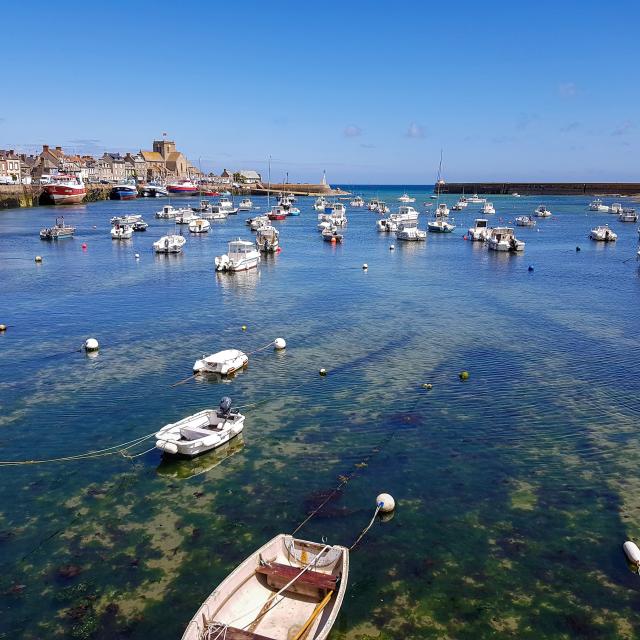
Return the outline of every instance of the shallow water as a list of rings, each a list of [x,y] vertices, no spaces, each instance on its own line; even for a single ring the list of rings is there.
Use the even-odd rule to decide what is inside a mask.
[[[161,199],[0,212],[0,321],[10,326],[0,337],[0,460],[64,458],[130,441],[231,395],[247,416],[243,441],[192,462],[166,463],[154,450],[130,460],[121,454],[48,464],[1,467],[3,495],[0,529],[0,637],[176,638],[211,589],[243,558],[278,532],[293,530],[343,477],[350,478],[342,492],[300,532],[304,537],[349,545],[370,519],[376,494],[387,490],[399,503],[393,519],[375,525],[352,556],[348,594],[331,638],[635,638],[640,632],[637,598],[640,579],[627,568],[620,544],[639,535],[638,426],[637,334],[640,304],[636,225],[619,223],[616,216],[586,211],[586,197],[546,197],[553,217],[516,233],[527,242],[524,256],[495,254],[462,238],[481,205],[451,215],[459,226],[452,235],[430,235],[424,244],[403,244],[375,230],[376,213],[350,208],[344,246],[332,246],[319,240],[311,198],[299,199],[302,215],[279,223],[283,253],[265,260],[256,273],[215,275],[212,261],[233,237],[251,238],[243,213],[217,224],[206,237],[189,237],[182,256],[154,256],[150,245],[174,225],[153,218]],[[288,342],[285,353],[266,349],[251,356],[249,368],[231,380],[184,380],[198,356],[232,346],[251,352],[282,335]],[[118,212],[143,213],[151,227],[126,243],[109,239],[109,218]],[[541,199],[496,197],[494,223],[532,212]],[[78,228],[75,238],[54,243],[40,242],[37,231],[61,214]],[[615,246],[588,241],[589,228],[607,222],[620,234]],[[404,187],[353,187],[366,198],[380,196],[393,206]],[[78,349],[89,335],[101,341],[100,354],[90,358]],[[421,209],[430,192],[411,187]],[[130,450],[140,454],[153,445],[152,439]],[[470,371],[469,381],[457,379],[462,369]]]

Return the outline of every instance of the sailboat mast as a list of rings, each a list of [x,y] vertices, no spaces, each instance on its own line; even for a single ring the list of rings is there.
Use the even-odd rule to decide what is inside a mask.
[[[271,177],[271,156],[269,156],[268,163],[268,209],[270,209],[270,197]]]

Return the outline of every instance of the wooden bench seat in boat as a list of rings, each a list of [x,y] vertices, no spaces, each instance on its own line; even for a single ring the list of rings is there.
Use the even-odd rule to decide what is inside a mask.
[[[308,569],[296,580],[292,586],[297,585],[310,587],[334,591],[336,590],[339,577],[315,571]],[[271,562],[260,565],[256,570],[257,573],[282,581],[286,584],[295,578],[302,571],[302,567],[294,567],[274,562]]]
[[[240,629],[235,628],[231,627],[227,627],[222,633],[221,638],[225,638],[227,640],[274,640],[268,637]]]

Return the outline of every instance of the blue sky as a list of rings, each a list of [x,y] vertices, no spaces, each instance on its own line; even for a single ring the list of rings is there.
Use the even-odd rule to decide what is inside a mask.
[[[637,155],[640,150],[640,53],[632,31],[640,20],[639,2],[392,2],[193,2],[34,2],[3,5],[3,60],[0,78],[0,148],[36,149],[44,142],[87,153],[147,149],[164,131],[194,161],[208,170],[266,168],[266,157],[272,156],[272,177],[279,180],[288,170],[291,181],[320,180],[323,168],[332,183],[433,183],[442,147],[444,151],[444,177],[449,180],[639,180]]]

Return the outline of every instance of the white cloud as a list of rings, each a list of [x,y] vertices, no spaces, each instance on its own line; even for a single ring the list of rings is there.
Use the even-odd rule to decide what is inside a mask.
[[[345,137],[358,137],[362,135],[362,129],[354,124],[346,126],[343,133]]]
[[[406,133],[406,137],[411,138],[425,138],[425,133],[424,128],[416,122],[411,122]]]

